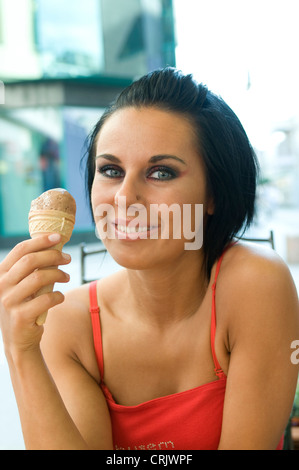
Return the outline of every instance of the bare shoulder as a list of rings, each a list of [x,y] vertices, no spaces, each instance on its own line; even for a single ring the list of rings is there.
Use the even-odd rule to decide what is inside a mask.
[[[47,361],[57,361],[59,357],[67,356],[77,361],[98,381],[99,379],[99,372],[94,352],[93,335],[90,312],[89,283],[66,292],[64,302],[51,309],[48,314],[41,345],[42,349]],[[115,273],[100,280],[97,285],[98,295],[98,302],[102,316],[106,311],[110,309],[115,297],[114,292],[119,283],[118,279],[119,273]]]
[[[290,291],[290,294],[298,298],[295,285],[288,267],[281,257],[272,249],[254,244],[240,242],[228,250],[225,254],[219,277],[221,276],[221,282],[227,290],[228,288],[236,290],[247,291],[254,289],[253,293],[257,294],[264,289],[269,289],[279,287],[279,289],[286,289]]]
[[[66,293],[64,302],[49,310],[44,328],[44,332],[41,344],[42,350],[47,361],[55,360],[55,356],[60,357],[65,356],[70,357],[87,366],[86,358],[91,351],[91,347],[88,347],[89,342],[92,347],[92,333],[89,310],[89,300],[88,283],[72,290]]]
[[[81,329],[84,323],[88,323],[88,312],[89,302],[88,283],[79,287],[66,292],[64,301],[62,304],[58,305],[49,311],[45,327],[45,334],[53,328],[58,328],[62,332],[70,332],[74,335],[78,329]]]
[[[224,257],[217,285],[217,292],[224,305],[224,312],[230,333],[231,341],[236,340],[236,335],[249,334],[250,325],[255,325],[261,333],[265,327],[269,331],[288,330],[299,337],[299,307],[297,290],[288,267],[279,255],[271,249],[254,244],[239,243],[229,249]]]

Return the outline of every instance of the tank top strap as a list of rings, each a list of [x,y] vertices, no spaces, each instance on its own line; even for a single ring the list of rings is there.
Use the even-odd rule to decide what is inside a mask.
[[[215,346],[216,324],[216,289],[217,281],[222,261],[227,250],[231,247],[238,242],[233,242],[227,246],[224,250],[217,263],[216,268],[214,282],[212,286],[212,301],[211,324],[211,347],[214,365],[214,369],[215,373],[219,378],[223,378],[225,375],[218,361],[215,350]]]
[[[90,310],[93,333],[94,346],[97,362],[100,373],[101,380],[103,380],[104,374],[103,350],[102,345],[102,338],[100,316],[100,310],[98,305],[97,294],[97,281],[92,281],[89,286],[89,297],[90,303],[89,310]]]

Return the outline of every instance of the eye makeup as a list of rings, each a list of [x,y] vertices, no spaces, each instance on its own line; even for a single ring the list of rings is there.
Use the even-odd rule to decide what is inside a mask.
[[[177,171],[169,167],[165,166],[157,166],[152,168],[148,171],[147,176],[148,178],[160,181],[165,181],[173,179],[177,177]],[[154,177],[153,175],[158,173],[159,177]]]
[[[117,166],[115,165],[105,165],[97,167],[97,172],[104,176],[105,177],[113,179],[117,178],[121,178],[124,174],[123,170]]]
[[[97,167],[96,171],[101,174],[105,178],[116,179],[122,178],[125,174],[124,170],[118,165],[122,163],[119,158],[113,155],[109,154],[101,154],[96,157]],[[186,170],[184,171],[178,169],[171,166],[159,164],[149,168],[146,171],[146,177],[152,180],[159,181],[168,181],[178,177],[186,173]],[[155,155],[150,158],[148,162],[149,164],[161,162],[164,160],[171,160],[182,164],[186,167],[186,163],[180,158],[172,155]],[[108,164],[99,165],[98,162],[102,160],[107,160],[112,163]],[[156,174],[158,176],[153,176]]]
[[[146,173],[146,177],[153,180],[161,181],[165,181],[173,179],[178,176],[178,172],[172,168],[165,166],[156,166],[149,169]],[[112,179],[118,179],[123,177],[125,173],[121,168],[115,165],[105,165],[97,167],[97,172],[104,177]],[[157,176],[153,175],[157,174]]]

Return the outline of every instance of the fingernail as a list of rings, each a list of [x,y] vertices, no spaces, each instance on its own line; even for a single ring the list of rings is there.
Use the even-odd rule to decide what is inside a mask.
[[[54,234],[49,235],[48,237],[49,241],[54,242],[56,242],[60,241],[60,234],[52,233]]]
[[[70,255],[66,253],[62,253],[62,257],[66,260],[70,260],[71,258],[71,256]]]

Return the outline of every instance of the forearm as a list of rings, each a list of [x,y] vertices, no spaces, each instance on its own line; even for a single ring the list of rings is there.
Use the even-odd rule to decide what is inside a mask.
[[[87,445],[70,416],[43,359],[42,353],[38,350],[27,352],[17,359],[8,354],[8,360],[12,382],[18,406],[24,438],[26,448],[38,450],[82,450],[87,449]]]

